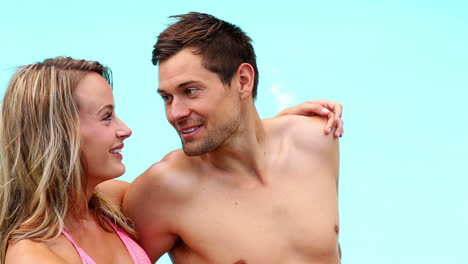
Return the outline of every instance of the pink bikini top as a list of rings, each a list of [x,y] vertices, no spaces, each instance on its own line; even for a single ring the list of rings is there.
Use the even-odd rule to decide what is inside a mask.
[[[129,237],[127,233],[118,227],[114,225],[111,221],[108,221],[115,231],[127,249],[133,260],[135,264],[152,264],[149,258],[144,251],[133,239]],[[71,236],[65,230],[61,233],[70,241],[77,251],[81,259],[84,264],[96,264],[96,262],[81,248],[76,244]]]

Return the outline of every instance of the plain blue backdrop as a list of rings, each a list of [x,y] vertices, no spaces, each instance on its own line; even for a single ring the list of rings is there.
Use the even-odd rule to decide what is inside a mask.
[[[389,1],[385,0],[327,1],[176,1],[18,1],[0,2],[0,89],[2,93],[16,67],[60,55],[97,60],[112,68],[114,75],[114,92],[118,115],[134,132],[127,141],[123,153],[127,171],[121,179],[130,181],[170,151],[180,147],[179,138],[165,119],[162,101],[157,94],[157,68],[151,64],[151,52],[157,36],[170,21],[167,16],[194,11],[206,12],[238,25],[253,38],[258,60],[260,79],[257,108],[262,118],[273,117],[282,107],[313,99],[326,98],[342,103],[344,107],[345,135],[340,141],[341,157],[339,201],[343,263],[360,264],[413,264],[468,263],[465,259],[468,215],[466,208],[468,176],[465,166],[468,161],[466,150],[468,146],[466,105],[468,84],[468,1]],[[166,256],[157,263],[171,263]]]

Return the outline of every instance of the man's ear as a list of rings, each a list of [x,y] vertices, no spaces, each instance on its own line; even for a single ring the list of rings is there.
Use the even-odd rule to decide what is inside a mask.
[[[252,96],[252,92],[254,84],[255,71],[251,65],[247,63],[243,63],[238,67],[237,71],[238,79],[240,85],[239,86],[239,93],[241,100],[247,99],[248,98]]]

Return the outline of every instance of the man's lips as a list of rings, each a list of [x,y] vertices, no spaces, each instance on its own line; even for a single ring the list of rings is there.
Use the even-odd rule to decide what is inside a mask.
[[[180,129],[181,133],[187,134],[192,132],[196,130],[200,127],[202,126],[200,125],[195,126],[185,127]]]
[[[180,133],[182,138],[186,139],[195,136],[200,130],[200,128],[204,125],[199,125],[195,126],[186,126],[179,129]]]

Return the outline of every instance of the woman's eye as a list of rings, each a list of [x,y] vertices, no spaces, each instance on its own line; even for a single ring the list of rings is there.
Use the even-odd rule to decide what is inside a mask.
[[[108,121],[112,119],[112,112],[111,112],[107,114],[106,115],[103,120],[104,120]]]

